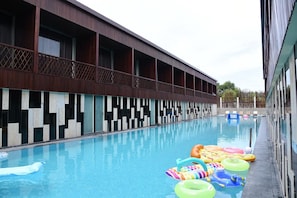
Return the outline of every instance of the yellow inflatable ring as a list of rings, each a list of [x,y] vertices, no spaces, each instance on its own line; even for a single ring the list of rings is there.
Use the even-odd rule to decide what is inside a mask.
[[[243,160],[253,162],[255,161],[256,157],[254,154],[244,154],[242,158]]]
[[[176,184],[175,189],[175,191],[176,195],[180,198],[198,198],[196,197],[203,198],[212,198],[214,197],[216,192],[214,187],[213,186],[213,185],[208,182],[201,180],[183,180]]]
[[[227,158],[223,160],[222,161],[221,163],[225,169],[231,171],[247,171],[249,169],[250,165],[248,162],[242,159],[236,158]]]

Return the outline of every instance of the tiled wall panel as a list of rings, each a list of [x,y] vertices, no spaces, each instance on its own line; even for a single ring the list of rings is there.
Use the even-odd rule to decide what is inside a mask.
[[[89,133],[102,132],[107,133],[115,131],[134,129],[142,127],[147,127],[157,124],[164,124],[181,121],[187,119],[193,119],[205,116],[210,114],[211,109],[209,105],[176,101],[135,98],[130,98],[119,96],[98,96],[88,95],[88,100],[85,99],[86,95],[69,93],[20,90],[11,90],[2,88],[0,91],[0,148],[56,140],[78,137]]]
[[[19,145],[62,139],[70,137],[76,137],[81,135],[81,124],[76,117],[76,109],[78,106],[74,102],[80,95],[56,92],[40,92],[25,90],[18,90],[0,89],[0,100],[1,104],[0,109],[0,147],[20,146]]]

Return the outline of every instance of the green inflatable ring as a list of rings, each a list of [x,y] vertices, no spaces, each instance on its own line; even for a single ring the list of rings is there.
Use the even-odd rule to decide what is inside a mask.
[[[213,186],[213,185],[208,182],[199,179],[197,180],[184,180],[177,183],[175,187],[175,191],[176,195],[180,198],[198,198],[196,197],[203,198],[212,198],[214,197],[216,192],[214,187]]]
[[[221,161],[222,166],[223,164],[224,169],[231,171],[247,171],[249,169],[250,165],[249,163],[244,160],[236,158],[227,158]]]

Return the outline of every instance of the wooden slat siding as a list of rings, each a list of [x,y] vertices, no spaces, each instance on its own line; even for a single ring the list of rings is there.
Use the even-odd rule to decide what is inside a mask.
[[[107,37],[117,41],[125,45],[129,46],[133,45],[135,49],[136,49],[150,56],[151,56],[175,66],[176,68],[181,69],[187,72],[191,72],[195,71],[195,75],[199,75],[204,76],[209,80],[208,78],[212,79],[214,83],[216,81],[196,68],[193,71],[193,67],[183,63],[184,61],[176,57],[165,50],[155,45],[136,34],[118,24],[99,14],[89,9],[78,2],[68,1],[79,7],[74,7],[70,4],[61,6],[61,5],[66,3],[58,0],[50,0],[49,7],[45,3],[40,5],[43,9],[47,10],[64,18],[69,19],[75,23],[79,24],[81,26],[97,32]],[[64,11],[60,8],[62,7],[66,10]],[[76,14],[68,14],[72,12]]]
[[[38,73],[38,40],[39,36],[40,22],[40,10],[37,6],[35,9],[35,17],[34,34],[34,50],[33,48],[34,52],[34,70],[33,68],[34,73]]]
[[[134,60],[134,49],[154,58],[152,63],[156,65],[153,70],[149,70],[149,78],[157,76],[153,72],[158,70],[157,60],[160,60],[170,67],[172,71],[177,69],[179,74],[174,78],[179,78],[177,85],[181,85],[185,88],[187,78],[187,74],[195,75],[195,78],[199,78],[208,83],[203,86],[203,91],[211,92],[211,90],[207,84],[210,83],[216,83],[216,81],[198,70],[193,68],[171,54],[137,35],[111,21],[109,21],[105,18],[101,19],[99,14],[88,13],[86,9],[73,6],[73,1],[49,0],[37,1],[31,0],[24,0],[37,6],[35,9],[31,8],[32,13],[27,15],[30,19],[34,17],[36,25],[31,28],[34,33],[34,74],[17,71],[9,71],[1,72],[1,78],[0,82],[3,87],[14,88],[20,88],[36,90],[59,91],[78,93],[85,93],[101,95],[121,95],[131,97],[158,98],[163,99],[160,95],[167,99],[171,99],[197,101],[197,98],[193,96],[188,96],[185,92],[176,94],[175,95],[173,85],[170,93],[160,94],[157,89],[144,89],[140,88],[136,89],[133,87],[133,75],[131,79],[131,87],[121,84],[114,84],[110,85],[102,83],[99,84],[94,80],[75,78],[74,79],[58,76],[49,76],[39,73],[38,69],[38,41],[40,16],[45,10],[51,13],[56,14],[55,18],[61,17],[65,19],[65,28],[70,27],[80,27],[83,35],[79,35],[78,47],[88,49],[80,51],[77,59],[85,63],[90,63],[95,66],[98,62],[99,39],[100,35],[105,35],[109,38],[129,47],[128,55],[119,58],[124,60],[128,64],[124,65],[126,72],[132,72]],[[206,95],[207,102],[217,98],[210,95]],[[22,44],[30,48],[25,42]],[[174,72],[171,72],[171,76],[174,76]],[[190,84],[187,88],[192,88]],[[159,83],[155,80],[154,84]],[[7,69],[0,68],[3,71]],[[94,76],[97,76],[96,71]]]
[[[101,95],[120,95],[130,97],[157,98],[162,99],[160,92],[157,91],[157,89],[137,90],[142,88],[135,88],[127,84],[123,84],[121,79],[115,78],[116,82],[112,84],[105,84],[104,81],[98,85],[95,80],[77,79],[73,79],[66,76],[65,77],[48,75],[42,74],[36,74],[28,72],[2,68],[0,75],[0,85],[3,87],[7,87],[21,89],[41,90],[54,91],[61,91],[75,93],[85,93]],[[198,99],[194,97],[189,97],[182,92],[178,92],[177,94],[171,93],[173,92],[167,89],[167,94],[164,96],[168,99],[175,99],[179,98],[183,100],[186,98],[191,101],[195,101]],[[217,98],[209,94],[205,94],[204,96],[210,99],[207,101],[214,101],[210,98]],[[121,76],[125,77],[124,72]],[[146,83],[144,80],[142,83]]]

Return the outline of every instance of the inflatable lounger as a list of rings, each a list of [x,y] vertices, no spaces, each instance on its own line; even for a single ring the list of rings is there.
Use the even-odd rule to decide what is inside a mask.
[[[36,162],[30,165],[14,167],[0,168],[0,178],[1,176],[18,175],[27,175],[33,173],[38,172],[43,165],[45,163],[41,162]]]

